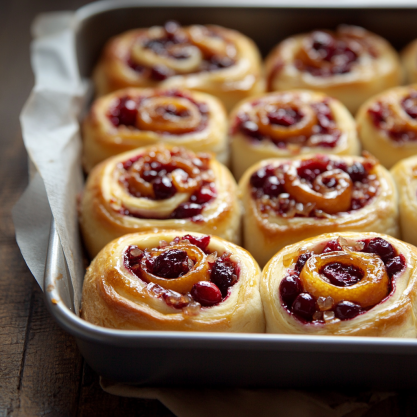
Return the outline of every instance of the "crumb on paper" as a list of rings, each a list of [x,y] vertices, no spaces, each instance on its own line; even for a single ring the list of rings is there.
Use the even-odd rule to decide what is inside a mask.
[[[59,303],[59,300],[58,300],[54,298],[51,299],[53,300],[51,300],[54,305],[55,303],[55,305]]]
[[[63,274],[61,272],[56,278],[55,280],[58,281],[56,280],[61,280],[63,278]]]
[[[49,292],[53,291],[55,287],[53,286],[55,285],[51,284],[47,286],[47,291]]]

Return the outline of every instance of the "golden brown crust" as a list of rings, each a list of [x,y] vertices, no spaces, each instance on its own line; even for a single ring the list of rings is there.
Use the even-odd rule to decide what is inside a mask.
[[[356,32],[369,43],[378,56],[374,58],[371,54],[363,54],[349,73],[323,77],[314,76],[307,72],[300,71],[295,65],[295,57],[299,52],[305,38],[310,34],[302,34],[291,37],[283,41],[272,50],[266,59],[266,76],[269,81],[269,91],[284,90],[297,88],[317,90],[338,99],[354,114],[362,103],[370,97],[388,88],[401,84],[402,74],[398,54],[386,40],[361,28],[349,26],[344,26],[342,30]]]
[[[265,85],[262,72],[262,67],[260,54],[254,42],[239,32],[214,25],[206,25],[207,29],[216,33],[234,46],[236,50],[236,61],[234,65],[218,70],[179,74],[169,77],[163,81],[154,81],[148,77],[140,74],[127,65],[127,59],[130,55],[135,40],[149,32],[149,29],[135,29],[124,33],[109,40],[105,47],[100,60],[95,69],[93,76],[98,96],[126,87],[138,87],[185,88],[203,92],[213,95],[220,99],[229,111],[238,101],[250,96],[265,91]],[[201,28],[197,25],[183,28],[188,31],[194,27]],[[154,31],[163,30],[159,26],[150,29]]]
[[[229,159],[229,152],[227,140],[227,118],[222,102],[207,94],[184,90],[180,92],[186,97],[190,97],[194,102],[206,104],[208,108],[207,123],[202,130],[181,134],[164,133],[148,130],[142,130],[122,125],[115,127],[108,116],[109,108],[120,98],[126,97],[135,98],[148,98],[164,96],[174,90],[128,88],[107,95],[94,101],[89,113],[82,124],[83,142],[83,164],[86,172],[90,172],[95,165],[109,157],[143,146],[155,145],[161,143],[175,146],[182,146],[197,152],[214,152],[220,162],[227,164]]]
[[[383,234],[369,233],[346,232],[324,234],[286,247],[274,256],[264,268],[261,283],[261,293],[267,324],[267,333],[331,335],[397,337],[417,337],[416,311],[417,281],[417,249],[413,246]],[[391,243],[399,254],[404,255],[406,262],[406,269],[394,277],[395,283],[395,291],[387,298],[363,314],[348,320],[334,320],[330,322],[321,324],[306,324],[298,320],[283,307],[278,296],[278,289],[288,267],[288,259],[292,257],[297,258],[300,250],[312,250],[323,242],[338,238],[340,236],[346,239],[361,240],[381,237]]]
[[[243,222],[244,247],[250,251],[262,268],[271,258],[274,254],[286,246],[319,234],[333,232],[356,231],[367,232],[371,231],[388,233],[395,237],[399,237],[397,194],[393,180],[389,172],[379,164],[375,168],[375,173],[380,183],[377,195],[366,205],[362,208],[348,213],[341,213],[328,218],[295,217],[286,219],[278,215],[273,218],[259,214],[255,200],[252,198],[249,183],[251,175],[261,167],[271,164],[278,165],[286,161],[278,159],[271,159],[260,162],[247,170],[239,183],[239,187],[242,199],[244,213]],[[363,161],[362,157],[346,157],[342,159],[348,162]],[[308,159],[309,155],[293,159],[294,161]],[[335,156],[328,156],[332,159],[340,159]]]
[[[375,156],[385,167],[389,169],[395,164],[402,159],[407,158],[417,153],[417,140],[404,141],[396,141],[392,139],[387,131],[375,125],[371,116],[369,110],[379,103],[387,107],[387,112],[389,113],[387,126],[391,129],[395,128],[400,129],[404,129],[405,132],[409,131],[417,135],[417,122],[409,116],[401,106],[401,100],[408,96],[410,92],[416,92],[417,88],[416,84],[404,87],[396,87],[383,92],[364,102],[358,111],[356,118],[359,137],[364,148]]]
[[[109,243],[93,261],[87,270],[84,282],[82,308],[82,318],[96,325],[125,330],[164,330],[238,332],[263,332],[265,326],[259,290],[260,269],[249,253],[240,247],[216,237],[212,236],[208,248],[209,252],[217,251],[219,255],[227,251],[232,253],[240,266],[239,280],[229,290],[229,295],[220,304],[207,308],[202,308],[198,314],[192,315],[167,305],[163,300],[152,295],[147,289],[146,283],[133,274],[124,266],[123,259],[124,250],[131,245],[136,245],[141,249],[157,247],[162,239],[169,242],[178,236],[182,236],[189,233],[169,230],[156,233],[139,233],[126,235]],[[192,232],[193,236],[203,236]]]
[[[232,150],[232,162],[233,172],[236,178],[240,179],[244,172],[252,165],[266,158],[290,158],[305,154],[317,152],[338,155],[358,155],[360,151],[360,144],[357,137],[355,121],[343,104],[337,100],[331,98],[322,93],[304,90],[291,90],[293,91],[277,92],[260,95],[243,101],[236,106],[229,117],[229,123],[232,127],[236,123],[236,119],[239,114],[244,114],[253,112],[253,103],[262,102],[262,100],[268,101],[285,96],[287,101],[295,101],[309,106],[313,104],[325,101],[331,110],[335,122],[336,128],[340,130],[341,134],[335,147],[310,146],[306,145],[291,144],[285,148],[281,148],[276,145],[269,139],[258,140],[254,140],[246,136],[239,130],[230,134]],[[294,98],[290,100],[289,97]],[[255,107],[262,107],[258,105]]]
[[[417,196],[416,192],[417,188],[417,156],[413,156],[399,162],[391,169],[391,173],[395,181],[398,192],[398,201],[400,218],[400,222],[402,239],[407,242],[417,246]]]
[[[212,233],[236,243],[240,242],[240,205],[238,200],[236,183],[228,169],[213,158],[210,161],[210,168],[213,172],[215,177],[214,181],[217,195],[204,209],[202,213],[202,221],[195,222],[190,219],[150,218],[137,218],[120,213],[120,208],[128,203],[138,209],[145,209],[150,212],[155,211],[155,217],[165,217],[160,214],[163,210],[170,213],[181,203],[188,200],[188,193],[177,193],[174,197],[152,203],[145,199],[130,196],[119,182],[119,176],[117,167],[120,162],[126,161],[142,153],[146,153],[156,149],[176,149],[160,145],[159,147],[147,147],[128,152],[109,159],[96,166],[89,175],[82,198],[80,209],[80,224],[85,244],[91,256],[95,256],[106,244],[117,237],[129,233],[159,229],[187,230],[203,233]]]

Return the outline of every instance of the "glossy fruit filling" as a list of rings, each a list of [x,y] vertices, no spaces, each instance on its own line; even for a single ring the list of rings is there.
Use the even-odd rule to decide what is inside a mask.
[[[171,242],[161,241],[158,248],[140,250],[138,246],[132,245],[127,248],[124,253],[124,266],[140,279],[147,283],[147,291],[152,295],[165,301],[168,305],[178,309],[182,309],[185,314],[193,315],[198,314],[201,307],[210,307],[218,304],[228,297],[230,288],[238,282],[240,269],[237,261],[231,259],[231,254],[227,252],[218,257],[217,252],[211,252],[207,249],[210,242],[210,236],[195,237],[191,235],[186,235],[182,237],[177,237]]]
[[[134,130],[147,131],[153,131],[159,134],[168,135],[181,135],[201,131],[207,126],[209,114],[209,110],[207,104],[203,102],[198,102],[186,93],[173,89],[156,91],[152,96],[124,96],[116,98],[111,105],[108,111],[107,116],[115,127],[126,126]]]
[[[417,117],[417,91],[412,90],[407,96],[401,99],[400,103],[401,111],[387,102],[381,101],[375,102],[367,111],[370,118],[375,127],[385,132],[391,140],[400,143],[412,142],[417,140],[417,131],[415,124]]]
[[[369,157],[361,162],[346,162],[341,159],[332,159],[324,155],[317,155],[312,158],[299,161],[287,162],[277,165],[267,165],[254,172],[250,178],[250,185],[253,198],[261,215],[275,214],[286,218],[299,217],[311,217],[324,218],[342,213],[360,209],[367,205],[376,195],[378,191],[379,183],[374,172],[376,162]]]
[[[237,52],[233,43],[222,36],[221,32],[214,28],[210,29],[199,25],[184,27],[174,21],[167,21],[157,35],[150,30],[136,39],[133,49],[137,46],[143,51],[150,51],[154,57],[152,66],[152,59],[145,60],[140,54],[131,53],[126,59],[127,65],[142,76],[155,81],[163,81],[168,78],[180,74],[198,73],[204,71],[218,71],[235,65]],[[161,57],[166,59],[161,61]]]
[[[181,203],[168,215],[157,218],[172,218],[176,219],[191,218],[198,221],[204,209],[217,195],[213,173],[210,167],[210,156],[205,154],[197,154],[181,148],[174,148],[170,150],[163,148],[156,148],[145,154],[136,156],[118,165],[120,173],[119,181],[129,194],[137,198],[144,198],[152,200],[164,200],[172,198],[178,193],[186,193],[188,197],[187,201]],[[121,214],[139,218],[153,218],[152,213],[138,212],[123,206],[120,210]]]
[[[398,253],[394,247],[384,239],[379,237],[361,241],[351,242],[341,238],[328,241],[320,253],[305,252],[300,254],[294,261],[294,265],[288,269],[286,275],[282,280],[279,287],[279,296],[282,304],[290,314],[303,323],[321,324],[337,320],[348,320],[364,313],[386,299],[391,294],[395,291],[395,277],[406,268],[406,261],[404,255]],[[366,270],[359,267],[351,262],[363,265],[382,265],[380,272],[389,278],[376,284],[376,275],[372,277],[369,284],[376,287],[369,290],[374,296],[375,291],[380,291],[379,301],[370,304],[364,289],[366,277]],[[326,264],[318,270],[318,283],[328,290],[322,293],[308,290],[308,286],[313,282],[313,276],[305,277],[306,268],[310,268],[316,262],[322,262]],[[339,288],[343,288],[346,299],[340,296]],[[333,259],[343,259],[344,256],[345,262],[334,262]],[[367,254],[377,255],[377,258],[371,257]],[[329,295],[329,289],[333,296]]]
[[[296,94],[292,96],[292,105],[287,102],[289,93],[285,93],[275,99],[271,96],[264,100],[260,99],[254,101],[251,108],[244,109],[237,115],[232,130],[233,135],[240,132],[249,138],[256,141],[268,140],[279,148],[296,147],[317,147],[332,148],[336,147],[341,136],[341,132],[337,127],[330,105],[330,99],[309,104],[302,102]]]

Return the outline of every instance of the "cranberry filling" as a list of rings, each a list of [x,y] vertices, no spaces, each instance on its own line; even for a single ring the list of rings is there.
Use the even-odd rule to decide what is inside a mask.
[[[401,103],[402,106],[405,111],[411,118],[416,119],[417,119],[417,91],[412,91],[409,95],[409,96],[403,99]]]
[[[395,114],[392,114],[390,109],[386,103],[382,102],[375,102],[367,111],[373,123],[377,128],[385,131],[391,139],[397,142],[402,142],[417,141],[417,133],[413,130],[404,130],[403,123],[396,120]],[[410,118],[417,119],[417,91],[411,91],[410,94],[401,101],[401,106]]]
[[[335,263],[330,263],[323,267],[319,272],[321,274],[325,276],[329,280],[331,284],[340,287],[352,286],[361,280],[364,276],[364,271],[359,268],[352,265],[343,264],[338,262],[333,262]]]
[[[396,274],[402,271],[405,267],[406,261],[404,255],[400,254],[399,256],[396,256],[386,263],[386,266],[388,274],[391,277]]]
[[[203,306],[212,306],[222,301],[222,294],[220,290],[213,282],[205,281],[201,281],[193,285],[191,290],[191,294],[195,301],[199,302]]]
[[[296,263],[295,268],[296,271],[301,272],[301,271],[303,268],[308,259],[312,256],[312,253],[307,251],[299,256]]]
[[[185,295],[165,288],[155,283],[148,283],[146,289],[151,295],[164,300],[166,304],[177,309],[187,308],[186,314],[194,314],[199,311],[200,306],[209,307],[217,304],[227,297],[229,288],[237,282],[240,271],[239,265],[231,259],[231,254],[227,252],[220,257],[215,253],[206,252],[210,241],[210,236],[197,237],[188,234],[181,237],[175,237],[170,245],[164,241],[160,242],[159,249],[164,248],[163,252],[157,256],[152,256],[152,251],[156,249],[142,251],[135,245],[129,246],[125,251],[123,257],[125,267],[142,280],[141,269],[145,260],[147,272],[166,279],[176,279],[186,274],[194,267],[194,263],[189,257],[185,250],[169,247],[173,245],[177,245],[181,242],[193,244],[210,255],[205,259],[209,267],[210,281],[200,281],[194,284],[190,292]]]
[[[299,177],[311,182],[319,175],[327,170],[329,165],[330,160],[327,156],[317,155],[316,158],[301,161],[300,167],[297,170]]]
[[[139,249],[136,245],[130,245],[125,252],[124,257],[124,264],[126,268],[130,270],[136,275],[140,278],[140,263],[143,257],[143,251]]]
[[[249,182],[252,189],[252,196],[258,203],[258,209],[263,213],[274,212],[286,218],[299,217],[327,217],[321,210],[317,210],[312,203],[300,202],[288,192],[285,180],[285,173],[288,163],[284,163],[277,166],[267,165],[252,174]],[[324,155],[317,155],[312,158],[301,160],[297,172],[298,177],[314,190],[314,182],[319,175],[332,170],[339,169],[349,174],[353,184],[350,208],[345,211],[358,210],[368,204],[377,193],[379,183],[376,176],[372,172],[376,163],[372,160],[366,160],[362,162],[356,162],[349,164],[343,161],[334,161]],[[335,189],[339,183],[332,176],[328,176],[321,181],[330,190]]]
[[[154,258],[152,264],[152,273],[160,277],[167,278],[177,278],[189,272],[189,259],[186,251],[176,249],[171,249],[164,252],[160,255]]]
[[[307,260],[312,256],[312,252],[306,252],[298,256],[294,269],[287,270],[287,275],[281,282],[279,288],[279,295],[284,307],[299,320],[310,322],[319,322],[323,321],[323,310],[326,310],[334,304],[330,296],[329,307],[323,307],[323,301],[319,298],[317,302],[313,296],[304,290],[302,283],[299,276]],[[406,266],[406,260],[403,254],[398,254],[391,244],[382,238],[376,238],[363,241],[365,245],[362,251],[368,253],[373,253],[379,256],[385,263],[388,275],[391,280],[388,293],[392,293],[394,286],[392,280],[393,276],[403,270]],[[364,277],[364,271],[361,269],[352,265],[333,262],[323,267],[319,272],[322,275],[333,285],[343,287],[354,285]],[[360,305],[347,301],[342,301],[333,307],[334,317],[341,320],[346,320],[351,319],[364,312]],[[321,253],[327,253],[333,251],[344,251],[338,241],[335,239],[328,242]]]
[[[155,54],[178,60],[182,60],[190,58],[190,52],[185,47],[193,45],[178,23],[173,21],[165,22],[164,28],[164,32],[161,37],[154,39],[145,39],[142,44],[145,49],[152,50]],[[217,54],[213,51],[207,51],[201,50],[202,54],[202,60],[200,66],[191,73],[206,71],[212,71],[230,67],[235,64],[235,60],[230,55],[221,55]],[[147,72],[148,68],[136,63],[131,55],[126,62],[131,68],[149,78],[156,81],[162,81],[172,76],[176,75],[176,72],[163,65],[151,66]],[[211,37],[222,38],[214,32],[207,31],[207,36]]]
[[[289,275],[282,280],[279,289],[282,300],[287,307],[290,308],[296,298],[303,290],[300,278],[296,275]]]
[[[296,62],[296,66],[300,69],[308,72],[317,77],[326,77],[338,74],[344,74],[350,72],[354,63],[356,63],[359,57],[356,51],[352,49],[350,42],[346,39],[335,37],[326,32],[320,31],[315,31],[310,36],[310,48],[314,51],[315,59],[320,60],[331,65],[316,66],[311,65],[302,59]]]
[[[223,297],[226,297],[228,292],[229,287],[233,286],[237,281],[237,276],[235,272],[235,266],[231,261],[226,259],[218,258],[215,263],[212,269],[211,274],[211,282],[215,283],[220,290]]]
[[[188,240],[193,244],[200,248],[201,250],[206,251],[208,246],[210,242],[210,236],[195,237],[191,235],[186,235],[182,237],[181,240]]]
[[[351,319],[357,316],[361,311],[361,307],[358,305],[354,303],[347,301],[343,301],[339,303],[335,306],[335,310],[334,308],[335,316],[341,320],[344,320]]]
[[[283,126],[291,126],[299,122],[303,117],[302,113],[295,109],[289,108],[280,108],[272,112],[269,112],[267,116],[270,123]]]
[[[316,303],[313,297],[308,293],[300,293],[295,299],[292,305],[292,312],[297,316],[307,321],[311,321],[314,313],[316,309]]]
[[[365,246],[363,252],[376,254],[386,263],[396,255],[395,250],[391,244],[384,239],[377,237],[378,238],[371,239],[365,242]]]
[[[167,199],[175,195],[177,191],[175,187],[169,178],[165,176],[161,177],[157,177],[153,182],[152,185],[155,196],[155,199],[158,200]]]
[[[128,97],[123,97],[118,99],[116,103],[109,111],[109,117],[114,126],[119,127],[120,125],[131,126],[136,126],[136,120],[138,112],[137,107],[137,103],[132,99]]]
[[[337,127],[327,100],[317,103],[311,105],[317,116],[317,123],[311,130],[310,135],[303,135],[295,134],[297,144],[304,145],[310,138],[314,139],[309,141],[308,146],[313,147],[319,147],[334,148],[337,144],[340,137],[340,132]],[[237,114],[232,130],[234,134],[240,131],[245,135],[255,140],[268,139],[278,147],[285,149],[290,141],[286,141],[263,135],[260,131],[257,123],[246,113]],[[304,115],[297,109],[283,107],[270,111],[267,115],[270,124],[289,127],[301,121]],[[253,107],[259,104],[259,100],[252,103]]]
[[[171,216],[172,218],[177,219],[192,218],[197,216],[201,214],[204,208],[204,206],[199,204],[188,202],[179,205],[174,211]]]
[[[342,251],[343,249],[340,245],[337,239],[335,239],[330,241],[326,244],[326,245],[323,251],[323,253],[326,253],[334,251]]]

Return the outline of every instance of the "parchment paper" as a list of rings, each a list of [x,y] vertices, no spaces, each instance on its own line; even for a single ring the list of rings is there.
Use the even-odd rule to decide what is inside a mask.
[[[45,190],[51,211],[54,218],[68,266],[74,290],[74,298],[75,310],[78,314],[81,297],[83,274],[82,256],[79,237],[76,204],[77,194],[82,190],[83,178],[79,161],[81,146],[78,117],[88,97],[88,82],[80,79],[76,65],[73,27],[74,23],[74,13],[68,12],[40,15],[35,21],[32,28],[34,39],[31,49],[32,65],[35,75],[35,86],[21,113],[21,123],[24,142],[30,158],[39,173],[16,206],[13,213],[18,243],[24,257],[40,286],[43,287],[43,273],[49,226],[45,230],[40,226],[51,219],[46,215]],[[32,210],[25,210],[29,205]]]

